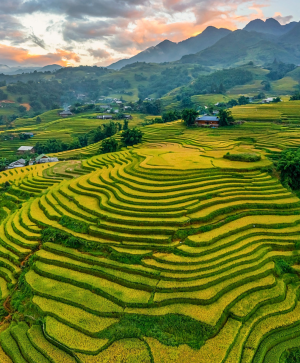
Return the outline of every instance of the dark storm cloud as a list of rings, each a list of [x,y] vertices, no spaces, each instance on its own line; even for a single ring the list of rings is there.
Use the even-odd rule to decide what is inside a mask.
[[[122,17],[126,18],[139,17],[143,14],[145,7],[149,4],[149,0],[91,0],[87,1],[79,0],[10,0],[1,5],[0,12],[6,14],[31,14],[37,12],[61,14],[74,18],[82,18],[86,16],[105,18],[111,18]]]

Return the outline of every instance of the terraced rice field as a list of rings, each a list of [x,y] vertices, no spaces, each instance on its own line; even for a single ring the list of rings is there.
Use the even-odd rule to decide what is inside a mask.
[[[256,127],[246,124],[239,128],[223,130],[185,130],[180,122],[166,125],[156,125],[145,127],[144,144],[115,153],[90,157],[81,162],[60,163],[1,175],[0,181],[10,181],[12,187],[6,193],[19,200],[19,208],[8,212],[0,225],[0,278],[1,298],[8,315],[0,327],[0,362],[26,363],[55,362],[61,363],[128,362],[200,362],[217,363],[284,362],[287,351],[300,345],[299,262],[300,200],[268,172],[271,162],[267,155],[291,145],[300,146],[300,135],[297,129],[278,128],[266,123]],[[262,153],[262,161],[254,163],[234,162],[221,158],[225,153],[233,150],[237,152],[254,151]],[[282,264],[291,268],[284,271]]]

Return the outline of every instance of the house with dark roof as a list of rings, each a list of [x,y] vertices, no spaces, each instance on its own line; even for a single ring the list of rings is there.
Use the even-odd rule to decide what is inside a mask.
[[[197,117],[195,121],[195,125],[199,127],[208,127],[215,128],[219,127],[219,122],[220,124],[219,117],[215,116],[199,116],[201,117]]]
[[[62,117],[68,117],[73,115],[73,113],[72,112],[68,110],[65,110],[60,113],[58,114]]]

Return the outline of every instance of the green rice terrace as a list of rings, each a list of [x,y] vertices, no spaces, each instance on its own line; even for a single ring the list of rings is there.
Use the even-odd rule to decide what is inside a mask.
[[[296,194],[281,185],[272,163],[285,148],[300,148],[300,130],[296,124],[276,124],[264,120],[260,122],[248,122],[239,126],[216,129],[187,129],[181,121],[142,127],[143,143],[114,153],[95,155],[102,142],[77,150],[67,151],[58,155],[62,161],[80,155],[82,159],[20,168],[0,173],[0,183],[5,186],[0,193],[0,288],[1,292],[0,363],[94,363],[98,362],[163,363],[180,362],[194,363],[289,363],[291,355],[300,347],[300,201]],[[260,155],[257,161],[237,161],[222,157],[227,154]]]

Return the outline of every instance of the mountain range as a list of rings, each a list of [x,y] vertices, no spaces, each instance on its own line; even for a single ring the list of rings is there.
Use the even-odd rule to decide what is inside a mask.
[[[130,59],[124,59],[112,64],[107,68],[116,69],[114,70],[120,69],[127,65],[137,62],[157,63],[170,62],[181,59],[182,56],[189,54],[196,53],[209,47],[232,32],[230,30],[222,28],[220,29],[210,26],[204,30],[201,34],[178,43],[175,43],[168,40],[165,40],[154,47],[151,47],[143,51]]]
[[[252,21],[242,30],[231,31],[223,28],[219,29],[211,26],[205,29],[201,34],[178,43],[176,43],[166,40],[153,47],[148,48],[130,59],[124,59],[110,65],[108,68],[118,70],[127,65],[138,62],[155,63],[172,62],[177,61],[181,63],[196,63],[201,65],[226,67],[241,64],[249,61],[253,61],[259,64],[271,63],[275,58],[283,62],[300,64],[300,22],[292,22],[282,26],[276,19],[270,18],[265,21],[258,19]]]
[[[0,64],[0,73],[2,73],[8,75],[13,75],[25,73],[31,73],[35,71],[40,72],[44,72],[48,71],[53,72],[64,67],[61,66],[56,64],[44,66],[45,67],[23,67],[25,68],[17,67],[10,67],[6,65]]]

